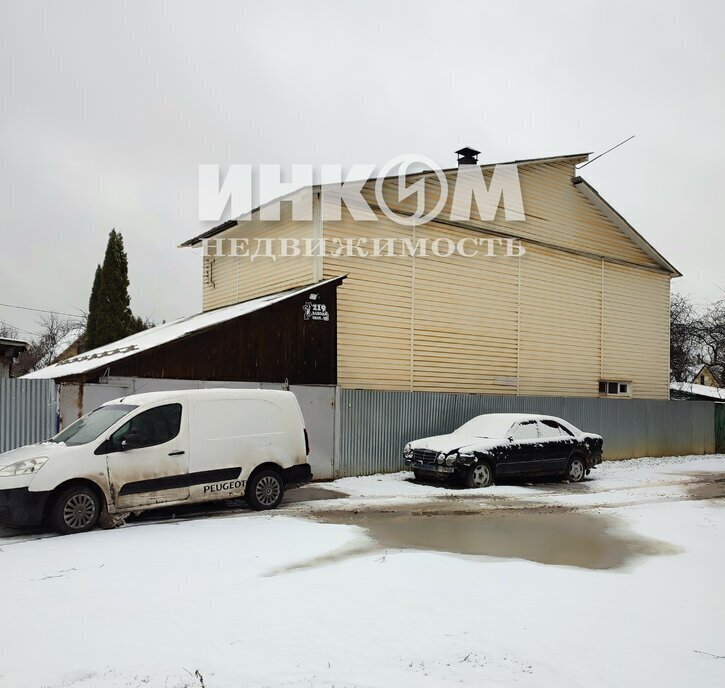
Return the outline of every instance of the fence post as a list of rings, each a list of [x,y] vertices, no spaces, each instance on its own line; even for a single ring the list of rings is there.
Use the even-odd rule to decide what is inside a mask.
[[[725,403],[715,403],[715,449],[716,453],[725,453]]]

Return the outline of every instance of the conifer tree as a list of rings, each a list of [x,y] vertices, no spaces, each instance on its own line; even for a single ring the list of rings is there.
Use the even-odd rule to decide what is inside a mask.
[[[128,261],[121,234],[114,229],[110,233],[103,264],[97,269],[89,305],[87,346],[89,350],[103,346],[145,329],[142,319],[133,316],[130,306],[128,267]]]
[[[91,350],[101,345],[98,342],[98,320],[99,298],[100,288],[102,276],[102,269],[100,264],[96,269],[95,275],[89,302],[89,306],[85,340],[85,348]]]

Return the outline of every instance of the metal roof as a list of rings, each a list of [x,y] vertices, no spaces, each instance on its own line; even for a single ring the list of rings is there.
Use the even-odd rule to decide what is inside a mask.
[[[512,165],[543,164],[563,160],[570,160],[575,163],[587,159],[591,153],[579,153],[538,158],[514,160],[515,161],[482,164],[477,165],[483,169],[489,169],[501,165]],[[197,245],[201,240],[210,238],[239,224],[238,219],[232,219],[224,222],[203,233],[189,239],[178,246],[180,248]],[[288,199],[302,191],[310,189],[315,192],[326,187],[337,186],[330,184],[320,184],[322,185],[304,186],[289,193],[272,199],[261,204],[241,217],[250,218],[261,209],[282,200]],[[404,176],[410,178],[434,174],[438,171],[445,173],[456,171],[460,168],[458,166],[435,171],[427,170],[409,173]],[[385,175],[384,179],[398,178],[399,174]],[[369,177],[366,182],[374,181],[381,177]]]
[[[604,215],[647,255],[662,268],[677,278],[683,275],[668,261],[620,214],[599,194],[595,188],[579,176],[575,176],[573,180],[575,187],[581,191]],[[588,159],[590,153],[579,153],[538,158],[523,159],[506,162],[483,164],[479,165],[482,169],[492,168],[498,165],[511,165],[544,164],[564,160],[569,160],[575,163]],[[205,232],[182,243],[179,247],[185,247],[197,245],[201,240],[213,237],[239,224],[238,220],[229,220]],[[302,191],[310,189],[314,192],[332,185],[316,185],[311,187],[306,186],[262,204],[243,216],[248,219],[262,208],[285,199],[289,199]],[[407,174],[406,179],[433,174],[436,171],[426,170]],[[455,167],[440,170],[444,173],[452,172],[460,168]],[[398,175],[389,175],[384,178],[397,178]],[[374,181],[377,177],[371,177],[367,181]]]
[[[611,222],[617,227],[634,243],[655,262],[676,277],[683,275],[670,263],[621,215],[601,196],[593,186],[580,177],[574,177],[574,184],[595,207]]]
[[[6,347],[19,348],[23,350],[27,349],[29,345],[28,341],[23,340],[13,339],[2,337],[0,337],[0,346]]]
[[[195,334],[231,320],[263,309],[288,299],[336,282],[341,282],[345,277],[339,276],[300,288],[274,293],[236,304],[200,313],[165,323],[104,346],[67,359],[26,375],[23,379],[60,379],[88,373],[95,370],[101,370],[112,363],[182,338]]]
[[[686,382],[670,382],[670,390],[687,394],[703,398],[725,401],[725,388],[721,388],[710,386]]]

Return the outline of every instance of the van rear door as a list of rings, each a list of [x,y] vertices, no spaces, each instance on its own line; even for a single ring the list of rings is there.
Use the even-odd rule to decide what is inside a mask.
[[[189,440],[187,412],[181,403],[169,403],[144,410],[132,417],[112,435],[105,447],[110,486],[115,505],[120,510],[182,500],[189,498]]]
[[[190,412],[192,432],[191,437],[191,458],[192,496],[194,500],[229,498],[243,493],[246,479],[257,465],[267,462],[274,462],[284,468],[291,464],[293,458],[290,443],[290,435],[285,426],[284,418],[278,406],[264,399],[254,398],[219,398],[192,401]],[[197,480],[195,476],[205,476],[205,481]]]

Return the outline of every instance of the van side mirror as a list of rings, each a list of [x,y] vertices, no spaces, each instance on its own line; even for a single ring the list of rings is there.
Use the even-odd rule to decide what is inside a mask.
[[[98,446],[94,453],[95,455],[99,455],[111,453],[113,449],[112,443],[110,439],[106,439]]]
[[[139,435],[135,430],[131,430],[121,442],[121,449],[125,451],[139,448],[141,444]]]

